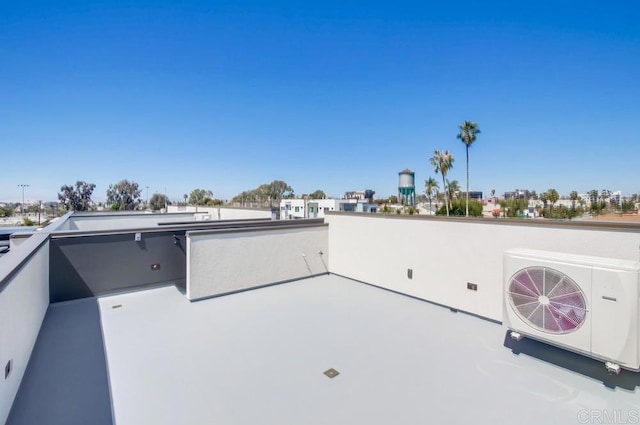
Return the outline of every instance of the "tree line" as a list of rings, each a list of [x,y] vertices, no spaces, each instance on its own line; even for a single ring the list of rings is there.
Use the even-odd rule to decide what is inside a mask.
[[[105,207],[115,211],[131,211],[146,208],[156,211],[165,208],[172,203],[165,194],[155,192],[145,203],[142,198],[142,187],[136,182],[125,179],[110,185],[106,192]],[[67,211],[90,211],[94,205],[92,200],[95,184],[79,180],[73,185],[62,185],[58,194],[58,199],[63,209]],[[184,195],[185,205],[188,199],[190,204],[197,205],[220,205],[224,201],[214,199],[212,190],[200,189],[194,189],[190,195]]]
[[[274,207],[274,203],[280,204],[279,203],[281,199],[286,199],[295,197],[294,189],[285,182],[281,180],[275,180],[270,183],[260,185],[256,188],[250,190],[244,191],[232,198],[231,202],[235,204],[239,204],[244,207],[250,205],[257,205]]]
[[[173,204],[166,195],[161,193],[153,193],[146,206],[142,198],[142,187],[136,182],[125,179],[110,185],[106,192],[105,206],[115,211],[130,211],[145,208],[153,210],[159,210]],[[264,206],[268,205],[272,207],[282,199],[295,197],[293,187],[281,180],[275,180],[270,183],[263,184],[252,190],[244,191],[233,198],[230,202],[243,205],[258,204]],[[57,197],[63,209],[67,211],[90,211],[93,207],[92,197],[96,184],[78,180],[74,185],[62,185]],[[188,193],[183,195],[185,205],[215,206],[225,204],[222,200],[214,198],[212,190],[197,188]],[[309,195],[313,199],[326,199],[325,191],[317,190]]]

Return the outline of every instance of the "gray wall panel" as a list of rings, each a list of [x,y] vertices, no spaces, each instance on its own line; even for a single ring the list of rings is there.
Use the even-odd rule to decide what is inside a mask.
[[[125,234],[54,238],[50,244],[50,303],[87,297],[134,288],[174,282],[184,286],[186,265],[184,245],[184,232],[165,232],[143,233],[141,241],[134,241],[134,233]],[[160,264],[158,269],[152,270],[152,264]]]

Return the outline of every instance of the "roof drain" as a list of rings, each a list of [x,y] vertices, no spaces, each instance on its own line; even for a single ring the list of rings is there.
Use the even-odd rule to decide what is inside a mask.
[[[332,368],[331,368],[322,373],[324,373],[327,377],[328,377],[332,379],[339,375],[340,373],[336,370]]]

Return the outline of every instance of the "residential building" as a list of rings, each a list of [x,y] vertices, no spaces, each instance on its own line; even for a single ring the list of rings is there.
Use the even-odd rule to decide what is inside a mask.
[[[283,199],[280,203],[280,215],[282,219],[320,218],[324,217],[327,212],[334,211],[354,212],[373,213],[377,212],[377,204],[365,201],[358,198],[347,198],[345,199]]]

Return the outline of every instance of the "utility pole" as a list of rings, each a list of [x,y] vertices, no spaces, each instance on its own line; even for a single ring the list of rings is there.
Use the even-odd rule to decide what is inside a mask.
[[[146,209],[149,209],[149,201],[148,192],[149,186],[147,186],[149,185],[145,186],[146,190]]]
[[[25,187],[29,187],[29,184],[18,184],[17,186],[22,188],[22,195],[21,212],[21,216],[24,216],[24,195]]]

